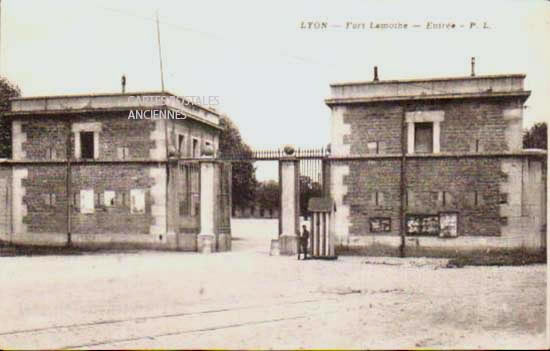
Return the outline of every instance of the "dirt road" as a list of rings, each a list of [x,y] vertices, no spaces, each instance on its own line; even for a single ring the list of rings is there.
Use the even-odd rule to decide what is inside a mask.
[[[469,267],[458,269],[444,269],[438,260],[392,260],[392,264],[356,257],[341,257],[336,261],[297,261],[295,257],[268,256],[270,236],[259,233],[250,223],[236,223],[233,230],[240,229],[233,252],[207,255],[188,253],[148,252],[72,256],[0,257],[0,348],[323,348],[540,348],[545,347],[546,265],[520,267]]]

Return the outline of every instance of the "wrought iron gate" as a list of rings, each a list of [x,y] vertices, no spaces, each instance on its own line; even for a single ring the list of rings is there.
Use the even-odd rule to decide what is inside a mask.
[[[189,161],[179,161],[176,177],[177,200],[178,210],[178,231],[185,233],[198,233],[200,230],[200,165],[198,161]]]

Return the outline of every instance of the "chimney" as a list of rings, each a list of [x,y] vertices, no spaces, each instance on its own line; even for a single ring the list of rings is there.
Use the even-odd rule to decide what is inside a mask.
[[[472,57],[471,60],[471,76],[474,77],[475,75],[475,57]]]
[[[374,66],[374,76],[373,81],[377,82],[378,80],[379,82],[378,73],[378,67],[376,66]]]
[[[121,78],[122,92],[123,95],[125,92],[126,80],[126,76],[123,74]]]

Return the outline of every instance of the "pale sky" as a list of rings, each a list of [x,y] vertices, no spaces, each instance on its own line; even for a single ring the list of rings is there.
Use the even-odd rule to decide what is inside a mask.
[[[329,83],[339,81],[372,80],[372,66],[379,66],[380,80],[470,75],[470,57],[476,56],[476,74],[527,73],[526,88],[532,90],[525,112],[524,128],[550,117],[550,1],[542,0],[455,1],[369,0],[326,1],[310,0],[247,1],[243,0],[160,1],[112,0],[85,1],[53,0],[2,0],[0,73],[20,86],[23,96],[120,92],[120,75],[127,74],[127,92],[160,90],[160,80],[155,11],[159,11],[166,89],[178,95],[217,96],[221,104],[215,108],[227,114],[237,123],[246,142],[254,148],[274,148],[287,144],[308,147],[321,147],[329,142],[329,110],[323,100],[329,96]],[[300,30],[301,21],[321,21],[343,25],[347,22],[399,22],[425,25],[427,21],[463,24],[488,22],[490,29],[429,30],[424,28],[404,30]]]

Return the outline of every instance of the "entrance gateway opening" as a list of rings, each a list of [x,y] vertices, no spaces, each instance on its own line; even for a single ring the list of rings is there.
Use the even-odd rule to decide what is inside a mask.
[[[308,206],[310,199],[318,199],[328,196],[328,162],[329,150],[324,148],[312,149],[298,149],[288,146],[283,149],[269,150],[252,150],[238,154],[221,154],[218,159],[231,165],[231,218],[230,225],[232,236],[232,251],[253,251],[274,254],[296,254],[298,249],[298,241],[305,225],[310,234],[308,252],[310,256],[326,256],[334,253],[329,250],[329,218],[327,214],[317,215],[311,212]]]

